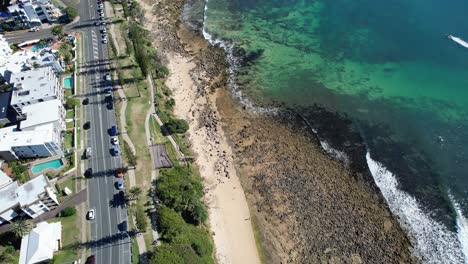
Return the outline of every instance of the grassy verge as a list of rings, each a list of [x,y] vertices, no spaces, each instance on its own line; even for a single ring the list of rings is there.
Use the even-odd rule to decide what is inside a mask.
[[[62,248],[54,257],[54,263],[64,263],[76,261],[78,258],[78,250],[73,245],[79,244],[80,240],[79,236],[80,232],[76,232],[76,227],[79,226],[79,219],[77,214],[71,216],[65,217],[57,217],[49,222],[61,222],[62,226]]]

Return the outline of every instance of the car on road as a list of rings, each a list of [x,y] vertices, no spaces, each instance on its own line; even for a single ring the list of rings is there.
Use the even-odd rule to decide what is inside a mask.
[[[111,139],[111,143],[114,145],[120,144],[119,143],[118,137],[113,137]]]
[[[107,44],[107,39],[103,39],[102,42],[103,44]]]
[[[108,94],[112,94],[112,87],[106,87],[104,91],[104,92]]]
[[[85,263],[86,264],[94,264],[96,263],[96,259],[95,255],[92,255],[88,257]]]
[[[85,152],[85,156],[86,158],[90,158],[92,154],[92,150],[89,146],[88,148],[86,148]]]
[[[105,75],[104,77],[106,81],[111,81],[112,80],[110,74],[105,74]]]
[[[88,219],[90,220],[94,220],[95,218],[95,211],[96,210],[92,209],[88,211]]]
[[[119,155],[120,154],[120,150],[119,145],[114,145],[112,150],[112,154],[115,156]]]
[[[106,22],[105,21],[101,21],[100,25],[101,25],[105,26],[106,24]]]
[[[84,129],[87,130],[90,128],[90,121],[88,121],[84,123],[83,126]]]
[[[105,27],[101,29],[101,33],[105,33],[103,34],[107,33],[107,31]]]
[[[99,26],[101,23],[98,21],[96,21],[95,24],[95,26]]]
[[[107,103],[107,106],[106,106],[108,110],[112,110],[114,106],[112,102]]]
[[[122,168],[118,168],[116,171],[116,175],[118,178],[122,178],[124,176],[123,173]]]
[[[118,190],[123,190],[124,188],[124,183],[123,178],[118,178],[116,182],[115,181],[115,185],[117,189]]]
[[[110,136],[117,136],[117,127],[116,126],[112,126],[110,129]]]
[[[93,173],[93,172],[92,168],[89,168],[85,171],[84,176],[87,178],[91,178]]]
[[[83,105],[88,105],[89,103],[89,98],[85,98],[82,102]]]
[[[32,27],[29,31],[30,32],[35,32],[40,30],[36,27]]]

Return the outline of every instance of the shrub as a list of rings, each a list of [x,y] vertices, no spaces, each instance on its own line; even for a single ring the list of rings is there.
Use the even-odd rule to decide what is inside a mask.
[[[141,205],[137,205],[136,216],[136,225],[139,230],[143,232],[145,232],[146,229],[148,225],[147,217],[143,207]]]
[[[63,32],[63,25],[59,24],[60,25],[56,25],[52,27],[51,32],[52,34],[57,36],[62,34]]]
[[[74,20],[78,15],[78,10],[74,9],[76,8],[71,7],[67,7],[65,10],[66,16],[68,21],[70,22]]]
[[[184,231],[185,223],[182,217],[175,211],[163,205],[158,211],[158,215],[157,219],[158,223],[158,228],[161,235],[166,241],[171,242],[181,233]]]
[[[165,102],[166,109],[167,108],[172,109],[175,104],[175,100],[172,98],[171,98]]]
[[[66,217],[71,216],[76,214],[76,208],[74,207],[67,207],[61,211],[60,216],[62,217]]]
[[[185,120],[181,119],[170,119],[165,125],[168,130],[171,134],[176,133],[185,133],[187,130],[188,132],[189,127],[188,123]]]
[[[74,109],[75,106],[79,105],[79,101],[77,99],[71,98],[67,98],[66,100],[65,107],[67,110]]]

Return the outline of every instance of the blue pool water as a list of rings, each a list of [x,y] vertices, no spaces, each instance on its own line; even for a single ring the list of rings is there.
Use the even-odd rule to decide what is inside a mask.
[[[43,44],[41,45],[36,45],[31,48],[31,51],[36,51],[49,46],[48,44]]]
[[[68,77],[64,79],[64,88],[69,89],[71,89],[73,85],[72,77]]]
[[[34,174],[36,174],[40,173],[46,169],[53,168],[51,169],[56,169],[60,168],[63,164],[63,163],[61,159],[55,159],[57,160],[52,160],[47,162],[36,164],[31,169]]]

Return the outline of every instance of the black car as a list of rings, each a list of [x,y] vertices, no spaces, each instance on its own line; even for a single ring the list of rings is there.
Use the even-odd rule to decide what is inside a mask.
[[[84,123],[83,127],[86,131],[87,130],[90,128],[90,121],[88,121]]]
[[[113,108],[113,103],[111,102],[107,104],[107,108],[108,110],[112,110]]]
[[[92,255],[88,257],[85,263],[86,264],[94,264],[96,263],[96,259],[94,255]]]
[[[83,105],[88,105],[89,103],[89,98],[85,98],[82,102]]]
[[[91,178],[93,173],[92,168],[88,168],[85,172],[85,177],[87,178]]]

